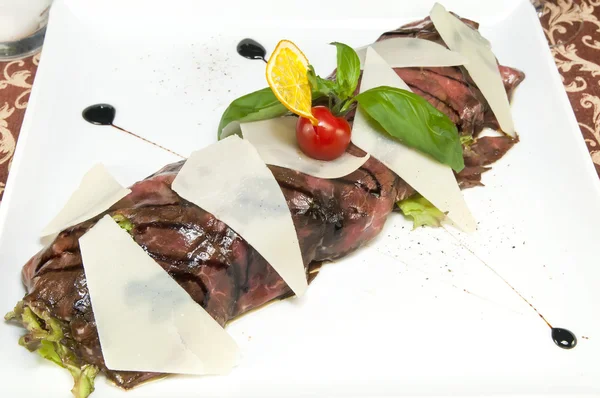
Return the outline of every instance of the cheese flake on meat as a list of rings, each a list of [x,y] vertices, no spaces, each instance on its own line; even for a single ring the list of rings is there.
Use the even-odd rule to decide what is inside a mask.
[[[350,174],[362,166],[368,160],[369,154],[362,157],[354,156],[346,152],[339,158],[329,161],[316,160],[303,153],[297,144],[296,133],[297,117],[282,117],[267,120],[241,124],[241,128],[244,138],[249,141],[256,149],[265,163],[298,171],[316,177],[330,179],[343,177]]]
[[[112,370],[189,374],[225,374],[238,362],[238,347],[228,333],[156,262],[107,214],[93,227],[79,239],[83,264],[103,356],[107,367]]]
[[[172,187],[177,194],[200,207],[225,223],[249,243],[278,273],[294,292],[297,296],[301,296],[308,286],[305,269],[293,220],[282,191],[273,175],[251,143],[234,135],[193,153],[187,160],[173,182]]]
[[[118,183],[102,164],[97,164],[85,174],[77,190],[73,193],[64,206],[54,219],[43,229],[41,236],[48,236],[60,232],[69,227],[73,226],[96,216],[107,210],[114,204],[131,192],[130,190],[125,188]]]
[[[466,232],[470,232],[476,230],[476,223],[468,208],[451,168],[439,162],[415,149],[406,146],[371,124],[368,118],[359,105],[354,121],[352,135],[352,142],[381,162],[394,172],[441,211],[447,213],[447,217]],[[360,91],[362,92],[378,86],[389,86],[411,91],[406,84],[374,49],[368,48]]]
[[[484,96],[497,119],[502,130],[512,137],[516,136],[508,98],[495,56],[491,50],[491,45],[478,31],[468,26],[459,19],[450,13],[440,4],[436,3],[430,13],[431,20],[444,41],[450,49],[463,55],[467,60],[465,67],[473,80]]]
[[[449,50],[444,46],[429,40],[407,37],[398,37],[379,41],[363,47],[356,49],[356,51],[361,63],[361,68],[364,68],[364,63],[366,56],[367,48],[372,47],[392,68],[411,67],[439,67],[463,65],[467,62],[467,59],[459,53]]]

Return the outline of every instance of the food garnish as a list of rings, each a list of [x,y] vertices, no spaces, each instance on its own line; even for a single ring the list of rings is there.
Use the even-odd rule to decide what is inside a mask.
[[[413,229],[423,226],[434,227],[439,227],[444,219],[446,215],[438,209],[430,202],[421,195],[419,194],[415,194],[412,196],[397,203],[403,214],[407,217],[413,219]]]
[[[441,163],[431,156],[406,145],[389,134],[381,132],[388,123],[390,131],[395,131],[396,123],[408,129],[417,129],[404,122],[410,118],[399,119],[397,114],[400,110],[386,112],[390,102],[381,102],[365,103],[365,105],[376,107],[376,116],[384,118],[381,123],[367,112],[371,109],[363,106],[364,101],[358,106],[353,125],[353,143],[383,163],[439,209],[447,214],[448,218],[466,232],[475,231],[476,223],[468,208],[458,184],[454,173],[450,165]],[[395,92],[398,97],[407,95],[416,96],[398,75],[377,53],[374,49],[368,48],[361,84],[361,93],[357,97],[381,90],[384,93]],[[412,137],[413,132],[403,135],[408,139],[427,140],[427,144],[434,149],[439,141],[450,138],[454,150],[439,154],[452,162],[445,163],[457,163],[462,167],[462,150],[457,132],[444,137],[445,131],[436,128],[434,123],[429,124],[426,122],[421,125],[418,136]],[[419,113],[417,120],[435,117],[435,113]],[[410,113],[414,111],[408,107],[403,112]],[[444,148],[444,142],[437,148]],[[459,152],[461,159],[456,159]]]
[[[347,120],[342,117],[335,117],[327,107],[323,106],[317,106],[312,108],[312,113],[319,122],[314,126],[310,120],[301,116],[298,120],[296,130],[296,136],[298,145],[303,152],[314,159],[323,160],[327,161],[336,159],[344,154],[350,142],[351,136],[351,127]]]
[[[340,121],[332,123],[335,118],[344,117],[359,104],[381,126],[382,130],[401,142],[431,156],[440,162],[448,165],[458,172],[464,167],[457,129],[447,116],[430,105],[425,99],[406,90],[390,87],[377,87],[355,95],[361,72],[361,62],[356,52],[346,44],[334,42],[337,52],[337,66],[335,80],[324,79],[317,75],[302,52],[290,41],[282,41],[269,61],[267,68],[267,78],[275,97],[281,101],[285,108],[306,119],[316,128],[311,129],[309,125],[300,119],[297,126],[298,145],[308,156],[323,160],[332,160],[341,155],[348,144],[346,126]],[[262,90],[235,100],[225,112],[220,125],[220,138],[226,137],[222,129],[237,118],[238,122],[248,118],[256,120],[273,112],[279,116],[282,109],[275,106],[271,98],[266,101]],[[329,120],[318,129],[319,121],[307,108],[307,101],[311,97],[314,105],[325,102],[330,113],[321,108],[318,113]],[[257,100],[257,108],[243,108],[240,113],[240,104],[249,104],[254,96]],[[287,77],[279,79],[278,75]]]
[[[79,239],[79,243],[86,280],[104,362],[107,368],[123,371],[144,371],[162,373],[199,374],[226,374],[236,364],[238,357],[238,347],[226,331],[136,242],[132,236],[109,215],[105,215]]]
[[[440,4],[436,3],[430,13],[431,19],[445,43],[450,49],[463,55],[467,60],[465,68],[479,89],[485,97],[498,121],[502,130],[511,137],[515,137],[515,131],[511,113],[509,100],[503,85],[503,82],[495,55],[491,50],[491,44],[476,30],[470,27],[458,18],[450,13]]]
[[[467,61],[465,57],[459,53],[450,50],[441,44],[429,40],[412,37],[394,37],[389,39],[378,41],[367,46],[356,49],[362,67],[364,64],[367,48],[371,47],[393,68],[420,67],[434,67],[455,66],[464,65]]]
[[[36,352],[42,357],[69,371],[73,377],[74,385],[71,391],[76,398],[87,398],[94,390],[94,380],[99,370],[96,366],[84,363],[63,343],[64,335],[63,329],[68,327],[51,315],[49,311],[30,306],[21,301],[15,306],[14,310],[5,315],[5,320],[21,323],[28,333],[19,338],[19,344],[25,347],[30,351]]]
[[[275,270],[297,296],[301,296],[308,288],[305,269],[292,216],[280,187],[272,173],[251,143],[236,136],[232,136],[192,153],[173,182],[171,187],[178,195],[208,212],[229,226],[246,240]]]
[[[369,158],[368,154],[361,156],[356,156],[348,152],[344,153],[336,159],[327,161],[321,161],[307,155],[297,147],[296,128],[299,119],[292,116],[287,116],[278,118],[241,124],[240,126],[245,140],[249,141],[256,149],[265,163],[270,165],[283,167],[316,177],[327,179],[340,178],[348,175],[360,168]]]
[[[449,166],[458,173],[464,168],[464,159],[456,125],[445,115],[436,109],[422,97],[404,89],[387,86],[379,86],[360,93],[356,98],[364,112],[386,132],[407,146],[414,148],[431,156],[441,163]]]
[[[222,139],[234,134],[240,134],[239,124],[243,122],[249,122],[270,119],[285,115],[289,111],[277,98],[269,86],[266,88],[247,94],[233,101],[222,115],[218,129],[218,139]]]
[[[47,236],[58,233],[67,228],[89,219],[102,213],[132,191],[123,187],[108,171],[103,164],[96,164],[84,175],[78,188],[73,193],[60,211],[54,218],[42,231],[41,236]]]
[[[307,118],[315,125],[319,122],[311,113],[312,99],[311,88],[307,77],[308,65],[308,60],[302,52],[295,44],[288,40],[281,40],[277,45],[268,61],[266,69],[266,78],[269,86],[279,101],[291,112],[299,116]]]

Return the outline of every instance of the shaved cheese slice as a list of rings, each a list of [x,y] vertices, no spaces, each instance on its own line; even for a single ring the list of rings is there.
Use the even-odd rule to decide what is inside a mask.
[[[226,138],[201,150],[195,152],[189,157],[173,182],[172,187],[180,196],[200,207],[228,225],[264,257],[298,296],[302,295],[307,287],[306,274],[292,217],[283,194],[275,178],[251,143],[234,135]]]
[[[98,223],[79,239],[83,263],[103,356],[107,367],[112,370],[191,374],[225,374],[238,362],[238,348],[235,342],[213,318],[157,263],[107,214]]]
[[[94,217],[110,208],[114,204],[131,192],[131,190],[122,187],[109,173],[102,164],[97,164],[85,174],[78,188],[72,195],[59,213],[42,231],[41,236],[46,236],[61,232],[67,228]]]
[[[298,119],[294,117],[282,117],[261,121],[241,124],[241,128],[244,138],[250,142],[256,149],[265,163],[287,168],[320,178],[330,179],[343,177],[353,172],[362,166],[369,158],[368,154],[363,157],[354,156],[346,152],[340,157],[331,161],[323,161],[314,159],[304,154],[297,145],[296,134],[296,124]]]
[[[466,204],[451,168],[412,148],[406,146],[371,124],[368,118],[359,106],[354,121],[352,136],[352,142],[362,149],[368,152],[397,174],[441,211],[447,213],[448,218],[464,230],[470,232],[475,230],[476,224]],[[408,87],[374,49],[368,48],[360,92],[379,86],[388,86],[395,87],[410,91]]]
[[[368,46],[372,48],[393,68],[408,67],[437,67],[463,65],[467,62],[467,59],[459,53],[449,50],[445,47],[432,41],[423,39],[406,37],[398,37],[384,40],[356,49],[358,55],[363,69]]]
[[[464,56],[469,61],[464,65],[471,77],[487,100],[503,131],[511,136],[515,136],[514,126],[508,98],[495,56],[491,50],[491,45],[478,31],[464,24],[461,20],[450,13],[440,4],[436,3],[430,13],[431,19],[442,38],[451,50],[458,52]]]

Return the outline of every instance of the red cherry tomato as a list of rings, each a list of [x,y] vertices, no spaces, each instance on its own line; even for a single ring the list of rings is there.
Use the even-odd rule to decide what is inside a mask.
[[[296,134],[298,145],[305,154],[315,159],[322,160],[332,160],[339,157],[344,153],[350,142],[351,136],[351,129],[349,123],[342,117],[335,117],[327,107],[321,106],[312,107],[312,114],[318,120],[318,124],[314,127],[309,119],[300,117],[297,123],[296,130]]]

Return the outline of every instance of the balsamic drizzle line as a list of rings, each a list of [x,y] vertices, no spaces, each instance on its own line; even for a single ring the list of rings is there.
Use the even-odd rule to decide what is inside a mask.
[[[456,284],[434,277],[429,273],[394,256],[384,252],[378,250],[377,253],[393,260],[400,263],[406,267],[417,271],[425,275],[427,275],[427,279],[430,280],[445,284],[472,296],[483,301],[493,304],[493,305],[502,307],[505,309],[501,304],[489,298],[482,296],[467,289],[463,287],[457,286]],[[509,307],[508,310],[522,315],[522,312],[515,310]]]
[[[465,249],[468,251],[499,278],[524,301],[530,306],[549,327],[554,328],[539,311],[517,290],[500,274],[479,256],[470,248],[462,243],[460,240],[445,228],[443,228],[451,237]]]
[[[169,149],[147,139],[114,124],[114,119],[116,115],[116,110],[111,104],[96,104],[87,107],[82,112],[82,117],[88,122],[95,125],[106,126],[111,126],[119,130],[135,137],[145,142],[168,152],[183,159],[187,159],[185,157]]]
[[[543,315],[538,311],[536,307],[517,290],[500,274],[470,248],[462,242],[453,234],[444,227],[443,226],[444,231],[449,235],[462,247],[468,251],[498,277],[530,307],[545,323],[551,330],[554,343],[561,348],[566,349],[574,348],[577,344],[577,339],[573,332],[566,329],[553,327]]]
[[[157,147],[170,153],[182,159],[186,159],[187,158],[169,149],[151,141],[147,139],[129,131],[121,127],[111,123],[111,126],[117,129],[133,136],[147,143]]]

